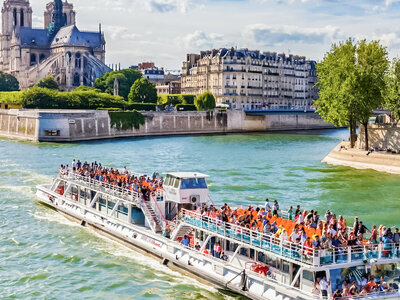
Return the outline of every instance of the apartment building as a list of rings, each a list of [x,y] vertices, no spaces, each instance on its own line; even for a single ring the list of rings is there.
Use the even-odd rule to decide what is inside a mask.
[[[187,60],[183,62],[181,84],[182,93],[198,95],[208,90],[213,93],[218,104],[226,103],[235,108],[255,109],[260,108],[302,108],[311,106],[318,97],[318,91],[315,85],[317,80],[315,67],[317,62],[308,60],[303,56],[279,54],[272,52],[249,51],[248,49],[233,49],[222,48],[199,52],[201,54],[187,54]]]

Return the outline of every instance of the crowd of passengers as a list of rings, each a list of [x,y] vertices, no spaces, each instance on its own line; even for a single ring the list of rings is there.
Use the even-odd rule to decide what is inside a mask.
[[[240,226],[256,232],[261,232],[268,236],[272,236],[278,238],[281,244],[289,244],[302,246],[305,250],[305,254],[311,254],[311,249],[319,250],[345,247],[350,246],[360,246],[382,244],[384,253],[393,250],[391,245],[395,244],[398,250],[400,239],[399,229],[397,227],[393,233],[391,228],[387,228],[381,224],[378,228],[375,224],[370,230],[356,216],[350,230],[347,224],[346,219],[327,210],[322,219],[316,210],[301,210],[300,205],[294,210],[292,205],[285,216],[291,223],[295,227],[287,228],[283,225],[278,225],[276,219],[281,212],[279,208],[279,203],[275,200],[272,204],[267,198],[263,208],[250,206],[246,209],[232,209],[225,203],[220,210],[213,205],[209,207],[204,205],[196,211],[204,217],[208,217],[219,220],[226,224],[231,224]],[[369,233],[369,237],[365,238],[367,233]]]
[[[350,276],[346,276],[344,280],[342,285],[335,290],[332,295],[332,298],[336,300],[349,299],[354,299],[363,298],[380,295],[388,293],[398,293],[398,288],[397,284],[387,283],[382,276],[378,279],[371,275],[365,274],[360,278],[356,280],[350,280]],[[330,287],[330,282],[324,277],[316,280],[313,287],[313,293],[317,296],[322,296],[323,299],[327,299],[328,294],[328,290]]]
[[[83,162],[73,159],[71,167],[68,165],[61,165],[60,170],[60,174],[69,174],[71,171],[75,174],[111,185],[139,193],[141,195],[143,195],[144,199],[148,200],[150,193],[154,192],[162,188],[164,179],[158,173],[154,173],[150,176],[145,175],[141,176],[136,176],[130,173],[124,165],[122,172],[115,168],[110,168],[102,166],[102,164],[97,162],[88,163],[87,161]]]

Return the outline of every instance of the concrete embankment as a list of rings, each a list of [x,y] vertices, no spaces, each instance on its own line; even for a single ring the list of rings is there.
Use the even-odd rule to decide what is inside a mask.
[[[333,125],[326,123],[316,114],[248,116],[242,111],[236,110],[229,110],[225,112],[148,112],[144,113],[146,117],[144,125],[137,129],[119,130],[111,125],[110,117],[107,111],[86,110],[0,110],[0,137],[11,138],[43,142],[69,142],[115,138],[130,137],[211,134],[218,134],[275,131],[321,129],[333,128]]]
[[[390,173],[395,174],[400,174],[400,155],[396,154],[390,154],[383,152],[372,152],[367,155],[367,151],[356,149],[351,149],[348,142],[342,142],[331,151],[322,161],[323,162],[333,165],[346,166],[359,169],[372,169],[377,171]]]

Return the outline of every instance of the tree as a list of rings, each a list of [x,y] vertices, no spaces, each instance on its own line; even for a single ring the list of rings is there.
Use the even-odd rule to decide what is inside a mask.
[[[386,77],[386,83],[387,87],[385,95],[385,107],[390,110],[391,110],[392,114],[396,121],[400,121],[400,59],[394,59],[391,65],[390,71]]]
[[[386,71],[388,67],[387,52],[385,48],[380,45],[378,41],[373,41],[368,44],[365,40],[355,43],[352,38],[347,41],[332,45],[331,49],[325,56],[322,62],[317,64],[317,70],[319,94],[319,98],[315,103],[317,106],[317,113],[325,120],[332,123],[336,126],[349,126],[350,132],[350,141],[351,147],[354,147],[356,139],[356,128],[357,122],[367,125],[370,117],[374,109],[380,106],[383,100],[382,94],[385,88],[384,77]],[[366,129],[366,148],[368,148],[368,129]]]
[[[149,80],[145,78],[141,78],[134,83],[131,88],[130,91],[128,98],[129,102],[144,103],[157,103],[157,91],[154,84],[152,84]]]
[[[137,70],[128,69],[124,69],[124,70],[108,72],[101,77],[96,79],[95,83],[95,87],[103,92],[113,95],[114,91],[114,84],[116,78],[119,84],[119,95],[127,99],[130,91],[131,87],[137,79],[143,78],[141,72]]]
[[[215,98],[211,92],[207,91],[197,96],[195,99],[194,103],[198,111],[199,110],[211,110],[215,108],[216,107],[216,103]]]
[[[50,89],[53,90],[59,90],[59,86],[57,82],[56,82],[52,76],[48,76],[48,77],[43,78],[38,81],[36,85],[37,87]]]
[[[384,101],[384,97],[386,86],[385,78],[389,67],[388,54],[386,48],[380,45],[379,41],[373,41],[367,44],[366,40],[363,40],[358,43],[357,52],[357,77],[355,93],[357,93],[359,103],[357,120],[363,125],[365,136],[365,150],[369,151],[368,127],[369,121],[374,109],[376,109],[382,105]]]
[[[13,75],[4,73],[5,72],[0,72],[0,91],[18,91],[19,89],[19,83],[18,81]]]

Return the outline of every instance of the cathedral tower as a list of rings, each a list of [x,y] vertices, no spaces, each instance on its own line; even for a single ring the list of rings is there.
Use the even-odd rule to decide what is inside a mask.
[[[1,41],[0,64],[3,71],[9,71],[10,55],[10,47],[11,41],[13,34],[18,34],[20,27],[32,27],[32,9],[30,5],[29,0],[5,0],[3,4],[2,13],[2,28]]]

